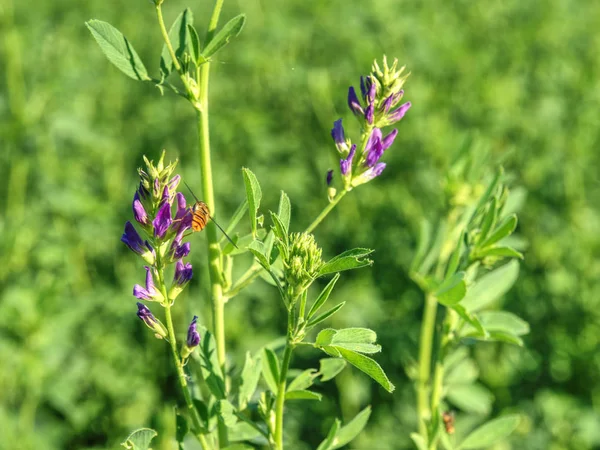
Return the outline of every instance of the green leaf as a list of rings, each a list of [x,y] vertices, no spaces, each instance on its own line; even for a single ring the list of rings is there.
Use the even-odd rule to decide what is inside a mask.
[[[376,333],[372,330],[364,328],[347,328],[345,329],[337,330],[337,333],[333,336],[329,345],[344,348],[353,351],[363,353],[376,353],[381,351],[381,346],[375,344],[377,337]]]
[[[255,439],[262,435],[258,430],[246,422],[240,421],[233,426],[229,428],[229,432],[228,437],[231,442],[245,441]],[[249,447],[249,449],[254,449],[254,447]]]
[[[251,228],[253,235],[256,235],[257,229],[257,214],[262,197],[262,193],[259,182],[253,172],[246,168],[242,169],[249,209],[249,212],[251,224]]]
[[[243,216],[248,208],[248,200],[244,199],[238,207],[234,213],[225,230],[227,234],[232,234],[235,228]]]
[[[278,215],[270,211],[270,216],[272,221],[274,225],[273,231],[276,237],[282,242],[285,247],[285,253],[287,253],[287,249],[289,245],[288,234],[284,224],[281,220]]]
[[[447,400],[460,409],[466,412],[482,415],[486,415],[490,413],[493,399],[493,395],[485,388],[479,384],[466,384],[462,385],[453,385],[448,391],[446,395]]]
[[[356,352],[342,348],[336,347],[344,359],[354,366],[368,375],[390,393],[394,391],[395,387],[390,381],[383,370],[376,361],[366,356]]]
[[[523,254],[514,249],[510,247],[488,247],[478,251],[476,254],[479,259],[492,256],[497,257],[502,257],[513,258],[524,259]]]
[[[479,237],[479,241],[482,242],[486,239],[489,233],[495,225],[497,217],[497,201],[494,196],[491,201],[487,206],[486,212],[483,218],[480,232]]]
[[[464,272],[458,272],[442,283],[434,294],[438,301],[445,306],[450,306],[458,303],[466,296],[466,285],[464,280],[465,274]]]
[[[321,346],[329,345],[330,344],[333,337],[337,332],[337,330],[331,328],[327,328],[322,330],[318,333],[315,343],[316,345]]]
[[[333,449],[333,444],[341,423],[339,419],[335,419],[334,423],[333,423],[327,436],[321,443],[316,450],[329,450]]]
[[[321,375],[320,381],[323,382],[333,379],[336,376],[345,368],[347,363],[344,359],[338,358],[325,358],[320,360],[320,367],[319,372]]]
[[[238,418],[235,414],[235,409],[233,405],[227,400],[220,400],[217,404],[217,411],[219,415],[220,420],[228,427],[232,427],[238,422]]]
[[[458,448],[464,450],[484,448],[488,448],[508,437],[517,427],[521,419],[519,415],[513,414],[515,415],[509,415],[492,420],[481,426],[476,429],[468,435]]]
[[[438,261],[440,252],[446,238],[447,226],[446,221],[441,221],[438,225],[433,243],[424,257],[417,269],[416,272],[425,277],[429,272],[434,263]]]
[[[410,272],[417,272],[425,256],[430,244],[432,236],[432,227],[430,222],[424,219],[420,222],[419,231],[419,236],[417,242],[417,248],[411,264]]]
[[[250,354],[250,352],[247,352],[244,366],[241,375],[241,384],[239,390],[238,401],[239,409],[244,410],[256,390],[262,368],[261,361],[259,358],[253,359]]]
[[[237,36],[241,31],[245,22],[245,15],[241,14],[228,21],[225,25],[211,40],[206,46],[202,52],[202,56],[206,59],[210,58],[215,53],[229,42],[232,38]]]
[[[424,437],[419,434],[415,433],[411,433],[410,436],[418,450],[427,450],[427,445]]]
[[[187,26],[188,31],[188,35],[187,50],[191,56],[196,65],[200,65],[199,60],[201,55],[200,50],[200,40],[197,32],[193,25],[190,22]]]
[[[276,355],[274,351],[270,349],[265,347],[262,353],[262,370],[263,376],[269,388],[273,393],[277,393],[278,391],[279,376],[280,372],[279,366],[279,362]]]
[[[316,369],[307,369],[299,375],[288,385],[287,390],[289,391],[300,390],[304,390],[311,386],[313,382],[317,375]]]
[[[472,383],[476,381],[479,375],[479,369],[473,360],[469,358],[466,358],[459,363],[447,369],[444,378],[444,384],[447,386]]]
[[[286,400],[316,400],[321,401],[323,395],[307,390],[291,390],[286,392],[285,397]]]
[[[291,218],[291,204],[289,198],[285,192],[281,191],[278,211],[277,215],[281,222],[285,230],[286,236],[289,232],[289,226]]]
[[[185,437],[189,431],[189,426],[187,421],[185,417],[177,413],[176,416],[176,440],[178,444],[179,450],[182,450],[184,447],[184,441]]]
[[[483,248],[489,246],[512,234],[515,230],[517,226],[518,220],[516,215],[513,214],[506,217],[486,240],[481,243],[480,247]]]
[[[365,258],[373,252],[373,250],[361,248],[357,248],[346,251],[327,262],[322,266],[319,272],[319,276],[332,273],[369,266],[373,264],[373,261]]]
[[[504,175],[504,171],[501,166],[496,173],[496,174],[488,186],[485,192],[479,200],[477,205],[476,210],[478,210],[483,207],[483,205],[487,203],[489,199],[494,193]]]
[[[150,445],[151,440],[159,434],[155,430],[148,428],[142,428],[132,432],[121,445],[127,449],[134,450],[148,450]]]
[[[188,8],[187,8],[179,14],[173,23],[168,33],[168,37],[177,58],[181,61],[184,53],[188,47],[188,42],[191,40],[190,33],[188,26],[193,26],[193,12]],[[160,69],[164,77],[168,76],[176,67],[166,44],[164,42],[161,53]]]
[[[519,265],[517,261],[512,261],[491,271],[483,276],[470,286],[466,296],[461,303],[468,311],[474,312],[483,308],[502,296],[513,286],[518,276],[519,270]]]
[[[332,449],[340,448],[347,444],[357,437],[366,425],[371,413],[371,407],[368,406],[360,412],[347,424],[341,427],[337,433],[334,440]]]
[[[270,264],[265,253],[266,249],[263,243],[257,240],[253,240],[248,247],[249,251],[253,253],[253,254],[264,268],[268,270],[270,269]]]
[[[309,321],[306,326],[307,328],[308,329],[313,327],[319,323],[325,320],[334,314],[342,308],[345,304],[345,302],[342,302],[337,305],[316,317]]]
[[[315,313],[321,308],[328,299],[336,283],[340,276],[337,272],[336,274],[323,290],[321,292],[318,297],[312,305],[307,315],[307,319],[310,320]]]
[[[223,376],[217,355],[215,339],[211,333],[202,325],[199,329],[199,333],[202,338],[200,346],[201,369],[203,378],[211,393],[218,399],[225,399],[225,385]]]
[[[94,19],[85,23],[92,34],[94,38],[109,61],[125,74],[130,77],[136,80],[144,81],[152,79],[148,75],[147,70],[133,47],[121,32],[108,23]]]
[[[484,337],[482,338],[487,338],[487,332],[481,323],[476,315],[471,313],[462,305],[457,304],[450,306],[453,310],[457,312],[462,319],[467,323],[471,325],[477,332],[477,336]]]
[[[226,447],[222,447],[221,450],[253,450],[256,448],[253,446],[248,444],[242,443],[236,443]],[[236,426],[239,425],[238,423]]]
[[[479,313],[479,319],[484,328],[489,332],[502,332],[518,336],[524,335],[530,332],[529,324],[514,314],[504,311],[486,311]]]
[[[455,249],[452,254],[448,262],[445,277],[445,279],[449,279],[453,275],[455,274],[460,262],[461,257],[463,253],[464,243],[464,233],[461,233],[458,239]]]

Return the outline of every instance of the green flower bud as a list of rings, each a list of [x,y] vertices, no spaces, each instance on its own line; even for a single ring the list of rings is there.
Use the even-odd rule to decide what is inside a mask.
[[[317,275],[323,263],[322,258],[322,251],[318,246],[312,234],[304,233],[291,233],[290,238],[289,251],[286,259],[284,262],[286,281],[288,285],[288,291],[293,301],[303,290],[307,288]]]

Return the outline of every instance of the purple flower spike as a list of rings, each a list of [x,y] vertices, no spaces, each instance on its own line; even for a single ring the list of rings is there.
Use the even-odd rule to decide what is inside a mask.
[[[393,143],[398,133],[398,129],[393,129],[384,139],[383,137],[382,143],[383,151],[387,150]]]
[[[397,122],[403,118],[405,114],[411,106],[411,102],[407,102],[392,112],[388,117],[389,124],[393,124],[393,123]]]
[[[181,259],[176,263],[176,267],[174,279],[174,283],[182,287],[186,285],[191,279],[193,274],[192,267],[191,263],[183,263]]]
[[[153,188],[153,194],[155,198],[158,198],[160,195],[160,183],[157,177],[154,181]]]
[[[154,236],[162,239],[165,235],[172,222],[171,215],[171,206],[169,202],[165,202],[160,208],[153,222],[154,230]]]
[[[197,330],[197,321],[198,317],[194,316],[192,321],[189,326],[187,335],[187,339],[186,344],[190,349],[198,346],[200,342],[200,336]]]
[[[349,89],[348,96],[348,104],[351,111],[356,115],[364,115],[364,112],[361,106],[358,98],[354,89],[354,87],[350,87]]]
[[[327,186],[330,186],[333,178],[333,170],[328,170],[326,178]]]
[[[345,176],[349,173],[352,166],[353,157],[354,157],[356,150],[356,145],[352,145],[351,149],[346,159],[341,159],[340,162],[340,170],[342,175]]]
[[[146,274],[146,284],[145,288],[137,284],[133,287],[133,295],[137,298],[141,300],[154,301],[163,301],[164,297],[156,288],[153,281],[152,272],[150,267],[145,266]]]
[[[139,223],[143,225],[148,225],[148,217],[146,212],[140,200],[140,196],[137,190],[134,196],[133,207],[133,212],[135,220]]]

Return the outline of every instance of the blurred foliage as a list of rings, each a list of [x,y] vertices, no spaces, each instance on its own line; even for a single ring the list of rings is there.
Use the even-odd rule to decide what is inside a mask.
[[[413,103],[394,146],[386,155],[388,167],[380,179],[351,193],[316,232],[327,258],[354,245],[377,249],[374,269],[343,275],[336,296],[349,302],[332,324],[337,327],[371,325],[378,333],[384,350],[379,361],[398,388],[391,396],[357,371],[345,370],[336,385],[324,384],[325,401],[306,408],[289,407],[287,434],[300,442],[294,448],[314,448],[330,426],[334,412],[348,419],[369,403],[374,410],[365,432],[352,445],[356,448],[411,448],[408,433],[415,429],[414,390],[403,369],[415,358],[423,298],[407,276],[421,217],[435,217],[442,209],[442,182],[454,154],[470,135],[492,165],[502,161],[525,199],[518,231],[529,245],[518,282],[503,304],[532,324],[525,350],[497,344],[481,344],[473,349],[484,382],[495,394],[494,412],[523,412],[527,418],[503,449],[588,449],[600,447],[600,204],[599,156],[600,62],[600,3],[569,0],[468,2],[328,1],[225,1],[224,20],[245,11],[247,28],[213,63],[211,94],[213,150],[220,218],[230,215],[244,195],[240,166],[250,166],[262,182],[266,206],[275,208],[279,189],[285,189],[294,204],[292,230],[303,230],[326,203],[325,171],[337,164],[329,133],[334,119],[353,120],[345,105],[347,88],[383,54],[401,59],[413,73],[406,85],[406,99]],[[175,431],[173,408],[178,396],[165,348],[148,333],[136,316],[131,287],[144,275],[119,238],[130,207],[142,153],[156,158],[163,147],[180,160],[180,172],[192,186],[200,186],[193,114],[185,102],[123,76],[104,59],[83,23],[92,17],[108,21],[123,31],[156,76],[161,40],[149,2],[5,1],[0,6],[0,423],[1,449],[108,448],[122,441],[135,426],[151,426],[160,432],[156,448],[173,448],[165,437]],[[245,353],[284,333],[285,322],[277,297],[269,286],[259,284],[227,306],[230,365],[238,371]],[[210,324],[205,294],[199,286],[208,275],[200,271],[183,303]],[[169,21],[188,5],[184,0],[166,0],[165,12]],[[295,367],[315,367],[319,354],[298,352]],[[193,237],[194,264],[204,264],[204,237]],[[207,17],[211,3],[193,5],[196,18]],[[457,418],[457,430],[475,426]]]

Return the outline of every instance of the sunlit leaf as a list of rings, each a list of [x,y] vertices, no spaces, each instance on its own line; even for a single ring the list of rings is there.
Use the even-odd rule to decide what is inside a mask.
[[[327,274],[369,266],[373,264],[373,261],[365,257],[371,254],[373,250],[361,248],[356,248],[351,250],[346,251],[327,262],[322,266],[319,272],[320,276]]]
[[[482,309],[505,294],[514,284],[518,276],[519,270],[519,265],[517,261],[512,261],[500,267],[499,267],[484,275],[471,286],[461,303],[467,310],[473,312]]]
[[[285,393],[285,400],[315,400],[319,401],[323,398],[321,394],[306,390],[291,390]]]
[[[248,203],[252,234],[256,236],[257,228],[257,214],[262,198],[262,191],[259,183],[253,172],[247,168],[242,169]]]
[[[211,40],[202,51],[202,56],[206,59],[210,58],[215,53],[229,42],[232,38],[237,36],[241,31],[245,22],[245,15],[241,14],[228,21],[224,26]]]
[[[340,276],[337,272],[336,274],[319,295],[315,301],[312,305],[307,315],[307,319],[310,320],[313,316],[329,298],[331,292]]]
[[[134,48],[122,33],[111,25],[109,23],[94,19],[85,23],[92,34],[94,38],[109,61],[125,74],[130,77],[137,80],[144,81],[152,79],[148,75],[147,70]]]
[[[502,417],[492,420],[474,430],[465,439],[457,448],[463,450],[476,449],[483,449],[488,448],[508,437],[517,427],[520,421],[520,416],[515,414]]]
[[[333,444],[332,449],[337,449],[347,444],[357,437],[366,425],[371,413],[371,407],[368,406],[357,414],[350,422],[343,426],[337,431]]]
[[[319,372],[321,375],[320,381],[323,382],[333,379],[336,376],[345,368],[347,363],[344,359],[338,358],[326,358],[320,360],[320,367]]]
[[[131,433],[121,445],[127,449],[134,450],[148,450],[150,447],[150,443],[153,438],[158,434],[155,430],[147,428],[141,428]]]

